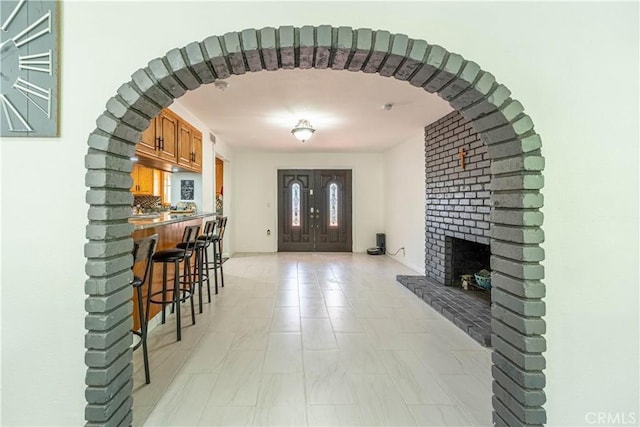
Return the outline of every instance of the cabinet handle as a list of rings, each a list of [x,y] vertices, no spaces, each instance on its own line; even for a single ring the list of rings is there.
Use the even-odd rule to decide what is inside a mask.
[[[157,149],[161,149],[161,137],[156,137],[156,144],[155,148]]]

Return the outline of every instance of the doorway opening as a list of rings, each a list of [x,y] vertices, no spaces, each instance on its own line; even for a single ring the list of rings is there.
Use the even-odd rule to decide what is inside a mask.
[[[215,208],[217,216],[224,216],[224,163],[218,156],[215,159]]]
[[[159,112],[188,91],[230,76],[265,70],[310,68],[372,73],[405,81],[420,90],[437,94],[465,117],[487,145],[491,171],[490,224],[492,280],[493,396],[493,420],[496,425],[545,424],[545,380],[545,294],[543,261],[542,198],[544,159],[541,155],[541,139],[520,102],[512,98],[510,90],[477,64],[439,46],[388,31],[323,25],[314,26],[250,29],[207,38],[170,51],[165,57],[152,59],[147,67],[134,72],[130,81],[123,83],[106,103],[106,111],[98,117],[96,129],[89,135],[85,183],[89,188],[86,198],[89,204],[86,253],[86,308],[92,321],[87,323],[86,346],[86,424],[131,424],[131,352],[128,346],[131,311],[123,308],[129,301],[124,295],[130,295],[131,237],[132,228],[128,221],[132,199],[130,188],[131,158],[144,130]]]
[[[278,170],[278,252],[352,252],[352,170],[296,170]]]

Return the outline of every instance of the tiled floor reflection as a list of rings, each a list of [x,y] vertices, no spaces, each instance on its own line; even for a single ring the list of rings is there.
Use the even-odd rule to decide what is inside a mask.
[[[448,426],[491,425],[490,349],[482,347],[395,280],[397,274],[417,274],[388,257],[353,254],[321,254],[280,253],[276,254],[236,255],[225,263],[225,285],[197,317],[195,326],[183,321],[183,341],[175,343],[175,319],[170,315],[166,324],[156,327],[149,335],[152,383],[145,386],[140,350],[134,353],[134,425],[264,426],[268,425],[317,426]]]

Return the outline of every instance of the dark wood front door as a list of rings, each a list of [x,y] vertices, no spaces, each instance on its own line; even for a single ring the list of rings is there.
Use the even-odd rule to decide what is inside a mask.
[[[351,170],[278,170],[278,251],[295,251],[348,252],[352,251],[352,229],[351,225],[352,207],[351,184]]]

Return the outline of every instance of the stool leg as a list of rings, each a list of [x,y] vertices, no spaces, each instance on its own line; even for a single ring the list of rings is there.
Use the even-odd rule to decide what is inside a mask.
[[[213,245],[213,258],[214,278],[214,285],[215,293],[217,296],[218,292],[218,285],[217,264],[217,248],[216,241],[214,241],[212,247]]]
[[[221,287],[224,287],[224,282],[222,253],[221,244],[221,240],[218,240],[218,249],[219,263],[220,273],[221,283]]]
[[[167,263],[163,263],[163,271],[162,292],[162,304],[161,323],[164,324],[166,319],[165,308],[167,302],[166,301],[167,278]]]
[[[174,264],[175,265],[174,280],[174,285],[173,302],[176,308],[176,315],[177,341],[181,341],[181,326],[180,293],[180,281],[179,262],[177,259]]]
[[[208,303],[211,303],[210,282],[209,258],[208,255],[208,246],[203,249],[204,257],[204,265],[206,269],[206,277],[207,287],[208,299]]]
[[[143,311],[142,292],[141,287],[136,287],[137,295],[138,316],[140,321],[142,346],[143,352],[143,356],[145,375],[145,380],[146,384],[150,384],[150,378],[149,365],[147,343],[147,332],[146,317]]]
[[[196,270],[198,278],[198,291],[199,309],[199,313],[203,313],[202,285],[202,249],[195,249],[196,261]]]
[[[188,270],[188,274],[185,276],[187,277],[189,282],[188,285],[189,298],[190,302],[191,310],[192,321],[192,325],[195,325],[195,319],[194,296],[194,289],[195,285],[193,282],[191,273],[190,269],[191,267],[189,262],[188,263],[187,261],[186,266]]]
[[[146,308],[144,321],[145,325],[148,325],[149,315],[152,295],[153,291],[152,286],[153,282],[152,277],[153,279],[153,263],[152,263],[150,268],[149,277],[149,284],[147,293]]]
[[[192,272],[190,278],[190,283],[194,284],[197,280],[198,270],[198,253],[197,249],[194,248],[192,253],[193,259],[193,270],[191,270],[192,266],[191,265],[191,257],[189,260],[189,271]],[[191,292],[193,292],[193,289],[191,289]]]

